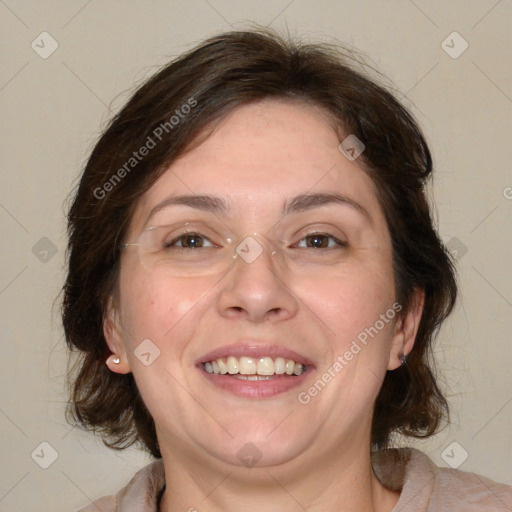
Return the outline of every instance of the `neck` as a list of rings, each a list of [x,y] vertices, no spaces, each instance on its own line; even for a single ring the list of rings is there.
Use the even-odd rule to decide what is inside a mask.
[[[263,508],[288,512],[295,512],[302,509],[311,512],[341,511],[346,512],[390,512],[398,501],[399,494],[385,489],[373,473],[370,461],[370,449],[357,449],[353,446],[317,460],[306,463],[301,459],[267,467],[245,467],[226,465],[222,467],[215,460],[211,465],[191,454],[171,452],[167,454],[162,450],[166,479],[166,488],[161,501],[159,512],[189,511],[234,512],[242,509],[247,512],[260,512]]]

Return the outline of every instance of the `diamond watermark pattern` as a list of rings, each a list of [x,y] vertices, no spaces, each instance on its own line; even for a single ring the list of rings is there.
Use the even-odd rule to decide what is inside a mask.
[[[237,452],[237,456],[242,463],[247,467],[251,467],[255,465],[261,458],[262,454],[258,448],[252,443],[248,442]]]
[[[343,140],[339,146],[339,149],[344,155],[348,160],[353,161],[357,159],[365,150],[365,146],[362,141],[357,138],[354,134],[351,134]]]
[[[31,48],[43,59],[47,59],[56,51],[58,47],[58,43],[48,32],[44,31],[37,36],[31,43]]]
[[[452,255],[455,260],[458,261],[464,257],[468,253],[468,248],[461,240],[456,237],[452,237],[448,242],[446,246],[449,251]]]
[[[136,347],[134,351],[134,355],[138,358],[141,363],[146,366],[150,366],[160,355],[160,350],[156,344],[149,339],[145,339]]]
[[[49,468],[58,458],[58,453],[48,442],[44,441],[39,444],[33,451],[31,454],[32,459],[43,469]]]
[[[446,463],[451,467],[455,469],[465,462],[469,455],[467,451],[458,443],[454,441],[443,450],[441,456]]]
[[[454,31],[444,40],[441,44],[442,49],[453,59],[458,59],[467,49],[469,45],[468,43],[458,32]]]
[[[42,237],[32,248],[32,252],[42,263],[46,263],[51,260],[58,250],[54,243],[50,239],[46,237]]]
[[[262,254],[263,250],[262,246],[252,237],[248,236],[238,245],[236,249],[236,253],[247,263],[252,263]]]

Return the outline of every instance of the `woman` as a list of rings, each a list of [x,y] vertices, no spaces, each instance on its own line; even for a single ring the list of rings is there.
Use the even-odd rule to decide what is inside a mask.
[[[433,226],[424,188],[433,172],[430,151],[412,116],[383,88],[353,68],[333,49],[287,42],[268,32],[231,32],[212,38],[160,71],[135,93],[96,144],[86,167],[69,214],[69,272],[65,287],[63,317],[67,342],[81,356],[72,383],[71,417],[80,425],[103,432],[106,444],[119,450],[136,442],[158,459],[138,473],[124,489],[81,510],[115,511],[345,510],[367,511],[508,510],[512,507],[511,488],[463,471],[438,468],[418,449],[391,449],[396,432],[416,438],[435,434],[449,410],[428,363],[433,335],[454,306],[456,287],[452,263]]]

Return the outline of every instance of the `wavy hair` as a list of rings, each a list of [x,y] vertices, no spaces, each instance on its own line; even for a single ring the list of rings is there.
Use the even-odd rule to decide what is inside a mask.
[[[439,388],[433,370],[432,343],[439,326],[452,310],[457,296],[457,288],[453,263],[434,226],[426,191],[432,172],[432,159],[427,143],[412,115],[389,90],[358,65],[348,52],[333,46],[304,43],[283,38],[267,29],[224,33],[209,39],[164,67],[141,86],[112,120],[97,142],[85,166],[68,213],[68,273],[63,289],[62,316],[66,341],[75,359],[67,374],[70,398],[66,415],[70,423],[99,432],[108,446],[119,450],[138,442],[156,458],[161,457],[154,422],[139,393],[132,374],[123,375],[111,372],[104,364],[109,352],[103,333],[103,319],[119,275],[119,245],[127,230],[136,202],[176,158],[187,151],[219,121],[239,106],[269,98],[286,99],[318,106],[329,113],[342,135],[354,134],[365,144],[365,150],[358,160],[362,169],[371,177],[391,235],[397,300],[407,312],[415,289],[425,290],[425,304],[414,347],[406,365],[387,373],[374,407],[371,441],[375,449],[390,446],[393,432],[415,437],[426,437],[435,433],[449,413],[447,402]],[[144,158],[126,166],[135,151],[144,146],[159,127],[160,140]],[[194,102],[194,106],[175,125],[171,120]]]

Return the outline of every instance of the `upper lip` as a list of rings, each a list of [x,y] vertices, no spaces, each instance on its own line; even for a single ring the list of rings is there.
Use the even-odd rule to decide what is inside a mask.
[[[270,357],[274,359],[278,357],[282,357],[286,359],[291,359],[297,363],[300,363],[306,366],[313,366],[312,361],[306,357],[294,351],[273,343],[265,342],[240,342],[235,344],[222,346],[207,353],[198,360],[196,364],[201,364],[221,358],[226,358],[230,356],[238,358],[243,356],[256,358],[265,357]]]

